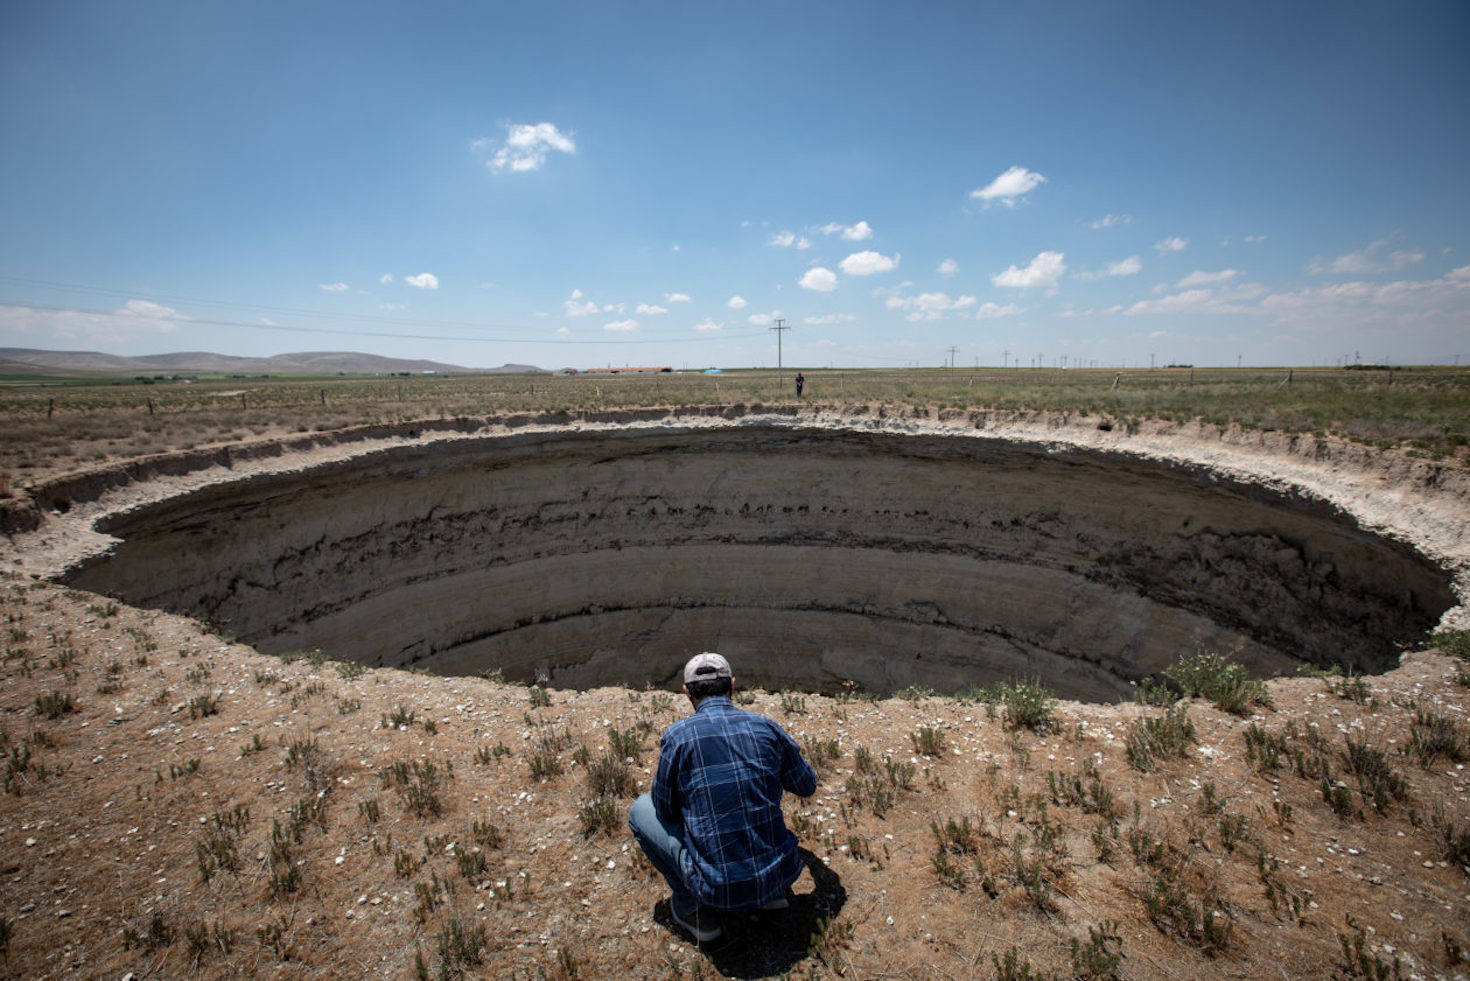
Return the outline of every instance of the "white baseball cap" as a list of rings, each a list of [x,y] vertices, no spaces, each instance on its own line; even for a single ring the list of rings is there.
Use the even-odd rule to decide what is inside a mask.
[[[697,681],[733,677],[729,663],[722,655],[712,652],[705,652],[694,656],[686,664],[684,670],[684,683],[689,684]]]

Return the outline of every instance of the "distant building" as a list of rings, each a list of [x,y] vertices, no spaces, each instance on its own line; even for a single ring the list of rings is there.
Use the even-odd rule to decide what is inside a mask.
[[[666,366],[625,366],[623,367],[591,368],[584,373],[601,375],[616,374],[650,374],[673,373],[672,367]]]

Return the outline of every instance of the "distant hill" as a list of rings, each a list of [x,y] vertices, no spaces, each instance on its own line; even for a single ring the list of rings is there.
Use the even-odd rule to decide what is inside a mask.
[[[427,360],[391,358],[356,352],[308,352],[285,354],[264,358],[239,357],[205,352],[183,352],[127,357],[98,352],[0,348],[0,371],[13,374],[34,372],[141,373],[313,374],[332,373],[366,374],[407,372],[466,373],[519,373],[544,371],[534,366],[507,364],[497,368],[471,368]]]

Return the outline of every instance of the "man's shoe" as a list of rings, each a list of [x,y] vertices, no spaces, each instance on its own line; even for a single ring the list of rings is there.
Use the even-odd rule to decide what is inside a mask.
[[[713,910],[705,908],[699,908],[688,914],[682,913],[672,901],[669,907],[672,919],[681,927],[693,936],[700,943],[708,942],[718,938],[722,933],[722,929]]]

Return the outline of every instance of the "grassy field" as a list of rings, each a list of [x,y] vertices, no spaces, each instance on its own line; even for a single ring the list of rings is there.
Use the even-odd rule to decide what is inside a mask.
[[[168,450],[352,426],[527,412],[580,412],[640,406],[795,403],[793,367],[780,374],[767,370],[649,376],[475,375],[422,377],[213,378],[188,382],[99,379],[0,384],[0,489],[61,470]],[[1124,423],[1150,418],[1267,430],[1327,434],[1461,465],[1470,459],[1470,369],[1164,369],[1136,371],[960,368],[867,371],[803,369],[807,382],[802,402],[918,404],[957,409],[1033,410],[1106,416]]]

